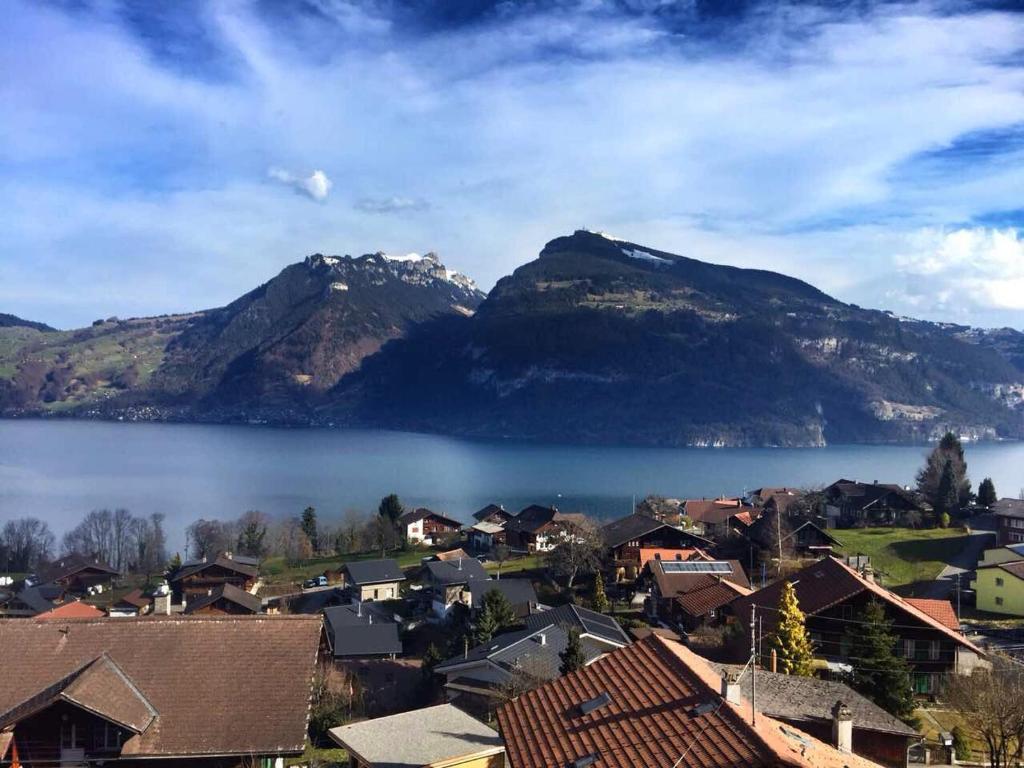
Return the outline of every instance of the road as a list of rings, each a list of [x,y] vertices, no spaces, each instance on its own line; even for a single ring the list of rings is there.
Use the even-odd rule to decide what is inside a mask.
[[[934,581],[922,584],[915,591],[915,596],[924,598],[947,599],[953,594],[958,578],[963,578],[962,574],[973,571],[982,555],[984,549],[995,546],[994,519],[992,515],[978,515],[971,520],[971,532],[966,546],[952,558],[950,563],[941,571]],[[967,588],[966,578],[960,586]]]

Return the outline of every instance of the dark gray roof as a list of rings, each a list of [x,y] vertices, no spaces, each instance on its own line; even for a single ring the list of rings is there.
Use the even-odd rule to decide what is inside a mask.
[[[64,595],[64,589],[52,584],[44,584],[39,586],[27,587],[13,597],[24,604],[29,608],[40,613],[53,609],[55,605],[54,601]]]
[[[87,557],[77,554],[70,554],[58,559],[39,571],[34,580],[36,584],[50,583],[67,578],[87,570],[96,571],[112,576],[116,576],[120,574],[115,568],[96,558]]]
[[[214,558],[188,562],[184,564],[170,577],[169,581],[179,581],[186,577],[215,566],[238,573],[250,578],[255,578],[258,574],[258,566],[254,564],[252,558],[235,559],[222,554]]]
[[[522,670],[537,678],[548,680],[556,679],[560,675],[559,668],[561,664],[560,655],[565,649],[569,640],[566,627],[555,625],[505,633],[497,636],[489,642],[470,649],[467,653],[447,660],[434,668],[439,674],[457,670],[458,666],[489,661],[508,671]],[[604,649],[585,639],[582,643],[585,655],[588,662],[600,656]]]
[[[553,625],[567,627],[575,627],[584,633],[624,646],[630,644],[631,640],[615,619],[585,608],[570,604],[561,606],[526,617],[525,622],[528,629],[534,630]]]
[[[495,589],[505,596],[509,603],[514,606],[526,604],[536,604],[538,600],[535,590],[531,581],[527,579],[501,579],[485,581],[474,581],[469,584],[473,607],[478,607],[485,594]]]
[[[452,525],[461,527],[461,523],[453,518],[426,508],[421,507],[404,513],[399,518],[399,523],[403,525],[408,525],[419,520],[432,516]]]
[[[666,526],[666,524],[649,516],[635,513],[608,523],[601,528],[607,545],[611,547],[618,546],[633,539]]]
[[[510,518],[514,517],[514,513],[507,512],[502,506],[491,503],[474,513],[473,518],[479,521],[482,521],[495,514],[504,515]]]
[[[995,502],[991,508],[992,512],[1000,516],[1007,517],[1024,518],[1024,500],[1012,498],[1002,498]]]
[[[358,585],[404,581],[405,577],[403,571],[394,559],[378,559],[372,560],[354,561],[342,564],[348,575],[347,582]]]
[[[446,561],[432,561],[425,564],[431,579],[435,584],[444,585],[469,584],[475,581],[487,581],[489,576],[481,564],[474,558]]]
[[[844,703],[852,710],[854,727],[864,729],[915,737],[919,735],[916,731],[843,683],[811,677],[802,677],[758,670],[756,674],[756,694],[758,710],[769,716],[791,721],[831,722],[833,708],[838,700]],[[740,680],[743,696],[750,701],[752,677],[748,671]],[[738,671],[744,667],[737,665],[719,665],[709,662],[720,671],[727,669]]]
[[[401,654],[403,649],[397,624],[383,620],[379,614],[358,606],[347,605],[330,607],[324,610],[325,625],[335,658],[397,654]]]

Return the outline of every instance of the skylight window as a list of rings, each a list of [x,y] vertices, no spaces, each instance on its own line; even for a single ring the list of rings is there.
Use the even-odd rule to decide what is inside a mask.
[[[609,693],[603,692],[598,696],[580,704],[579,709],[581,715],[587,715],[611,703],[612,699]]]

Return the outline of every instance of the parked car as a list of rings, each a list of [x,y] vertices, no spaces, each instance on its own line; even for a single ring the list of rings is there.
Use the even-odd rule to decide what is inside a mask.
[[[303,583],[304,588],[325,587],[329,585],[326,576],[322,575],[307,580]]]

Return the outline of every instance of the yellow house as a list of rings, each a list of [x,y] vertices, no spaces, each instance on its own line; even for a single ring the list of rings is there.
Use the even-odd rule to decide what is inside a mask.
[[[349,768],[393,768],[398,765],[407,768],[506,768],[504,742],[496,731],[451,704],[444,704],[337,727],[329,731],[331,738],[349,753]]]
[[[1024,616],[1024,559],[1010,562],[994,562],[987,564],[979,564],[972,586],[976,593],[976,607],[980,610],[995,613]],[[984,554],[989,555],[990,550]]]

